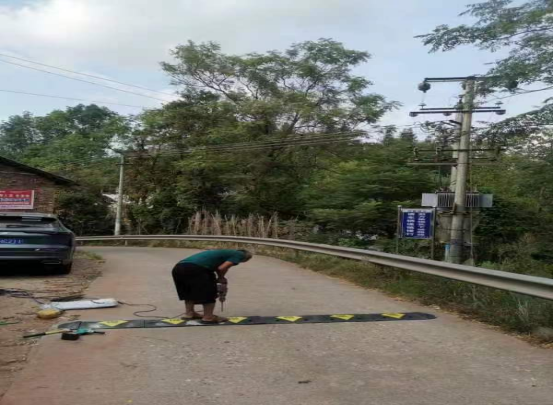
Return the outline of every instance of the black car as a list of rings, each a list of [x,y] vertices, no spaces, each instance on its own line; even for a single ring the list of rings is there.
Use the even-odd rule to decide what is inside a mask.
[[[76,244],[74,233],[63,225],[54,214],[0,212],[0,265],[11,262],[34,263],[43,265],[59,274],[70,274]]]

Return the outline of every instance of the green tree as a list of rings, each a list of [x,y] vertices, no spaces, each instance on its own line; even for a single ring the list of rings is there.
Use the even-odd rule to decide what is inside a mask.
[[[32,114],[28,112],[25,112],[21,115],[10,116],[8,119],[0,124],[0,155],[12,159],[21,158],[31,146],[40,142],[40,135],[37,130],[35,124],[35,119]]]
[[[283,52],[272,51],[261,54],[238,56],[224,54],[216,43],[197,44],[190,42],[173,50],[177,63],[162,63],[162,67],[172,78],[174,84],[183,87],[181,100],[141,116],[141,121],[129,141],[129,146],[143,156],[140,164],[130,168],[132,198],[138,213],[158,211],[167,212],[166,201],[172,201],[171,216],[177,220],[171,227],[187,225],[183,220],[194,210],[203,208],[242,215],[251,213],[270,214],[277,211],[283,218],[304,216],[304,201],[301,195],[309,178],[328,162],[321,157],[348,156],[356,146],[356,142],[345,142],[339,146],[309,146],[285,148],[274,146],[276,142],[286,142],[292,136],[309,136],[316,133],[333,138],[335,132],[352,131],[374,122],[397,104],[387,102],[383,96],[367,92],[371,82],[351,73],[352,69],[369,58],[367,53],[347,49],[339,42],[324,39],[296,44]],[[267,142],[266,147],[244,151],[211,152],[206,150],[189,151],[195,147],[214,147],[236,143],[250,144],[254,142]],[[144,156],[172,150],[173,155],[151,159]]]
[[[508,55],[495,61],[486,75],[494,76],[481,90],[486,92],[497,89],[513,91],[519,91],[525,86],[540,83],[552,89],[552,0],[532,0],[515,6],[513,0],[489,0],[482,3],[468,5],[468,10],[460,15],[477,18],[473,25],[461,25],[453,27],[446,25],[439,25],[431,33],[419,36],[425,45],[431,45],[431,52],[452,50],[463,45],[476,45],[480,49],[492,51],[507,50]]]
[[[536,258],[552,261],[552,173],[553,169],[552,146],[552,131],[543,131],[542,133],[521,139],[511,147],[506,155],[502,157],[496,165],[481,167],[473,170],[472,184],[495,195],[494,208],[482,210],[482,219],[477,229],[479,255],[482,260],[501,261],[506,254],[504,245],[513,244],[529,235],[533,237],[525,239],[533,242]]]
[[[227,55],[222,53],[218,44],[212,42],[200,44],[192,42],[176,47],[173,54],[178,63],[162,63],[162,68],[172,77],[174,85],[185,85],[186,92],[194,92],[201,89],[220,96],[224,100],[238,106],[237,118],[258,135],[274,133],[289,134],[295,132],[331,132],[351,130],[361,124],[374,122],[396,104],[387,102],[383,96],[366,92],[371,82],[365,78],[351,74],[352,68],[370,59],[369,53],[346,49],[341,43],[328,39],[318,41],[307,41],[293,45],[284,52],[270,51],[264,54],[254,53],[243,56]]]
[[[64,175],[76,181],[81,185],[81,189],[62,193],[58,201],[57,211],[65,224],[79,234],[106,234],[110,232],[112,224],[108,203],[102,195],[101,191],[113,191],[117,183],[117,166],[111,149],[115,144],[123,142],[129,127],[128,120],[106,108],[93,105],[79,105],[62,110],[55,110],[44,116],[34,116],[29,113],[11,117],[0,125],[0,155],[49,171]]]
[[[111,234],[113,225],[113,216],[110,210],[110,202],[104,197],[100,193],[81,188],[82,189],[63,192],[59,195],[57,202],[56,212],[63,223],[70,229],[78,235],[106,235]]]
[[[397,206],[418,206],[422,193],[433,189],[432,175],[426,170],[418,170],[405,166],[411,154],[411,144],[404,139],[386,139],[386,143],[364,145],[357,158],[339,163],[330,170],[319,172],[305,192],[310,218],[327,230],[351,235],[378,236],[389,238],[393,237],[396,227]]]
[[[400,139],[407,143],[411,145],[415,145],[417,141],[417,138],[412,128],[409,128],[402,131],[401,131],[400,135]]]
[[[394,126],[388,126],[383,129],[382,134],[383,132],[382,141],[383,145],[392,145],[394,142],[395,135],[397,131],[396,127]]]
[[[55,110],[44,116],[34,116],[29,113],[24,113],[20,116],[12,116],[6,121],[0,124],[0,155],[5,156],[42,169],[66,175],[89,186],[93,186],[99,189],[109,189],[115,186],[117,177],[115,167],[111,164],[112,158],[111,147],[125,137],[129,127],[127,120],[109,109],[92,104],[69,107],[65,110]]]

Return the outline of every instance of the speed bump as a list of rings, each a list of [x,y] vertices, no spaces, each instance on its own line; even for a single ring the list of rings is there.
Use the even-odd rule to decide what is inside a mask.
[[[74,329],[82,328],[95,329],[112,329],[180,327],[203,326],[259,325],[276,324],[296,325],[300,324],[317,323],[345,323],[368,322],[415,321],[430,320],[437,318],[432,314],[416,312],[398,313],[388,312],[386,313],[364,314],[341,314],[319,315],[301,315],[295,316],[291,315],[275,316],[242,316],[230,317],[226,322],[218,324],[204,324],[198,320],[184,320],[180,318],[152,319],[118,320],[94,321],[75,321],[58,325],[59,328]]]

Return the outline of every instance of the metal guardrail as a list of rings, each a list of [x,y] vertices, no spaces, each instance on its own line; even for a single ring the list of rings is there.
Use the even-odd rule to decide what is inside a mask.
[[[469,266],[391,254],[375,251],[278,239],[228,236],[196,235],[123,235],[121,236],[92,236],[78,237],[77,240],[81,242],[102,241],[147,240],[171,240],[227,242],[264,245],[298,250],[369,262],[374,264],[417,272],[509,291],[550,300],[553,300],[553,283],[552,279]]]

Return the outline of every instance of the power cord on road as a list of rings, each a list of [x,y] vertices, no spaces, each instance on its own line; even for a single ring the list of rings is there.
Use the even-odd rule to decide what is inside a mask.
[[[47,304],[41,300],[56,301],[57,302],[84,298],[83,294],[77,295],[61,297],[57,296],[44,296],[36,297],[35,294],[47,294],[52,292],[46,291],[34,291],[16,288],[5,289],[1,287],[0,291],[0,295],[7,295],[14,298],[24,298],[31,299],[41,305]],[[137,317],[149,318],[170,319],[178,318],[184,315],[186,312],[180,314],[175,316],[143,315],[140,314],[155,312],[159,309],[154,304],[130,303],[117,300],[119,304],[133,307],[144,306],[150,307],[151,309],[135,311],[133,315]],[[93,302],[101,298],[89,297],[87,299]]]
[[[82,295],[65,296],[65,297],[46,295],[38,297],[37,298],[36,294],[51,294],[51,291],[44,291],[36,290],[34,291],[16,288],[7,288],[9,289],[2,288],[0,291],[0,295],[7,295],[13,298],[22,298],[31,299],[41,305],[46,304],[40,300],[57,301],[63,301],[82,298]]]
[[[158,310],[157,306],[156,306],[152,304],[147,304],[129,303],[122,301],[118,301],[119,304],[130,306],[147,306],[152,308],[150,309],[137,311],[133,312],[133,315],[139,317],[150,318],[169,319],[173,319],[178,318],[184,315],[186,312],[180,314],[175,316],[167,316],[145,315],[139,315],[141,314],[154,312]]]

